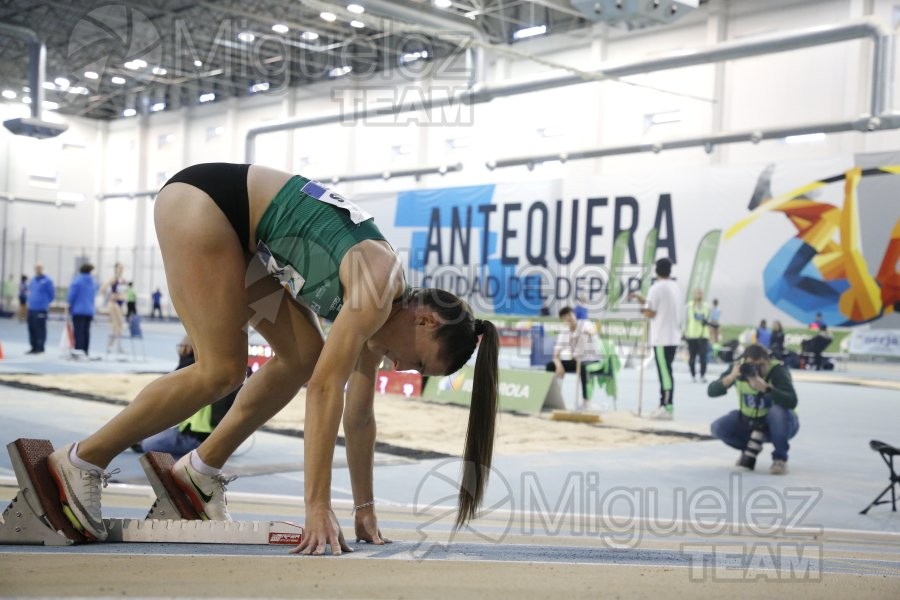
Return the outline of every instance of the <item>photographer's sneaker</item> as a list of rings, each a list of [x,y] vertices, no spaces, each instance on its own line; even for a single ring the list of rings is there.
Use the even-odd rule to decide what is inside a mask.
[[[667,420],[669,421],[673,420],[673,410],[672,405],[667,405],[665,406],[660,406],[655,410],[648,415],[648,418],[654,420]]]
[[[73,464],[70,458],[70,453],[74,444],[70,444],[54,451],[48,458],[49,471],[58,489],[63,512],[74,528],[90,539],[103,542],[107,537],[107,530],[101,515],[101,488],[107,486],[108,479],[119,470],[108,473],[98,469],[84,470]]]
[[[190,452],[177,461],[173,466],[171,472],[176,484],[187,496],[202,519],[207,520],[213,520],[232,521],[227,509],[227,503],[225,495],[227,484],[236,477],[227,478],[220,474],[211,476],[201,473],[190,464]]]
[[[786,461],[777,459],[774,459],[769,471],[772,475],[782,475],[786,474],[788,470],[787,468]]]

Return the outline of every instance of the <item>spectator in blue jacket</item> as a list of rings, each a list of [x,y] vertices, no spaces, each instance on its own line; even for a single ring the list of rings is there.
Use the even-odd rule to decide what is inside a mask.
[[[770,329],[768,329],[766,320],[762,319],[756,333],[756,343],[757,343],[767,349],[770,347],[772,334]]]
[[[87,355],[90,341],[90,329],[92,320],[95,313],[95,299],[98,289],[98,284],[91,274],[94,265],[87,263],[80,266],[80,273],[74,277],[68,291],[68,301],[70,314],[73,322],[74,336],[74,349]]]
[[[31,348],[26,354],[40,354],[44,352],[46,337],[46,324],[49,307],[55,296],[55,289],[53,281],[43,273],[43,266],[40,262],[34,266],[35,276],[30,280],[27,299],[29,340]]]

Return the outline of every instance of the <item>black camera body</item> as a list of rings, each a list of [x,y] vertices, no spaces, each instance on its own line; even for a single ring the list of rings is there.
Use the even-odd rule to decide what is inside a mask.
[[[744,381],[748,381],[752,377],[761,375],[756,364],[750,363],[742,363],[740,366],[740,373],[738,379]]]

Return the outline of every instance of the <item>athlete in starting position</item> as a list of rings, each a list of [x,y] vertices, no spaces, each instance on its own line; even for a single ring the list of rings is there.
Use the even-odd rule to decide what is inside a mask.
[[[101,517],[100,490],[110,476],[104,470],[115,456],[133,444],[178,423],[245,382],[248,321],[271,344],[275,355],[242,387],[231,410],[199,448],[176,463],[172,474],[204,518],[230,520],[225,501],[225,480],[219,471],[240,444],[291,400],[307,382],[304,440],[305,506],[305,537],[293,552],[319,554],[349,550],[331,506],[331,469],[337,434],[342,415],[354,501],[356,537],[382,544],[373,502],[373,456],[376,431],[373,410],[376,369],[385,356],[400,370],[414,369],[426,375],[452,374],[465,364],[479,344],[464,455],[465,462],[456,526],[473,517],[482,497],[491,463],[497,399],[498,334],[492,323],[475,319],[467,303],[452,294],[438,289],[409,289],[400,260],[368,215],[351,202],[315,182],[261,166],[217,163],[188,167],[171,178],[156,197],[155,223],[172,302],[195,348],[196,364],[166,375],[148,385],[131,404],[93,435],[55,451],[48,461],[70,519],[89,536],[102,541],[107,533]],[[284,290],[292,296],[263,316],[249,307]],[[335,322],[324,341],[316,313]]]

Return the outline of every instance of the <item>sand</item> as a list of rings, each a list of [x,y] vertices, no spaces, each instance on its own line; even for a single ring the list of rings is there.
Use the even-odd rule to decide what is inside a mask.
[[[685,426],[668,423],[658,423],[638,418],[626,411],[603,413],[600,425],[552,421],[549,414],[535,415],[500,413],[494,450],[499,454],[523,454],[561,451],[676,443],[687,441],[685,437],[647,433],[650,429],[685,430]],[[376,394],[375,409],[379,442],[410,449],[459,455],[463,448],[468,412],[465,407],[448,405],[390,394]],[[92,395],[123,401],[131,401],[143,387],[159,376],[151,374],[67,374],[63,375],[2,375],[0,381],[10,381]],[[274,429],[303,429],[306,393],[302,389],[295,399],[268,423]]]

